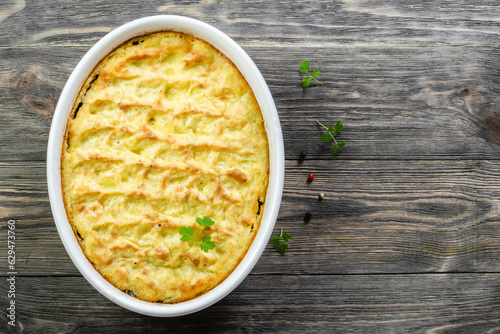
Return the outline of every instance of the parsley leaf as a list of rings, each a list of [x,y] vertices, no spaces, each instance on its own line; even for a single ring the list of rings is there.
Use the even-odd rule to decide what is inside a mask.
[[[329,133],[325,134],[324,134],[321,139],[322,142],[328,142],[332,139]]]
[[[286,242],[290,241],[292,237],[291,236],[291,235],[285,232],[282,235],[283,240]]]
[[[337,121],[337,122],[334,129],[334,137],[336,137],[342,132],[343,128],[343,124],[339,121]],[[329,130],[331,128],[330,126]]]
[[[269,243],[274,244],[278,244],[280,239],[279,236],[273,236],[275,237],[271,237],[269,241]]]
[[[326,132],[327,133],[322,135],[321,140],[323,142],[328,142],[333,139],[334,143],[333,147],[331,149],[332,155],[335,156],[339,154],[340,153],[340,149],[344,147],[345,145],[345,141],[339,142],[337,142],[336,138],[343,130],[343,124],[339,121],[338,120],[334,127],[327,127],[318,121],[316,122],[323,127],[326,131]]]
[[[309,77],[304,77],[302,81],[302,85],[305,87],[309,87],[311,82],[311,78]]]
[[[214,221],[210,218],[205,216],[202,220],[199,216],[198,218],[197,216],[196,221],[200,226],[204,227],[207,227],[213,225],[214,223]]]
[[[289,249],[289,247],[287,243],[288,242],[292,239],[291,235],[283,231],[283,228],[281,228],[281,232],[279,236],[275,236],[270,238],[269,243],[274,244],[274,249],[280,253],[282,255],[284,255]]]
[[[334,145],[331,150],[333,156],[335,156],[339,154],[340,153],[340,149],[338,144],[334,144]]]
[[[214,249],[215,247],[215,243],[212,241],[210,236],[205,236],[202,241],[201,244],[201,250],[205,252],[207,252],[211,249]]]
[[[193,237],[196,231],[198,237],[194,239],[198,241],[191,241],[190,245],[188,249],[184,253],[188,251],[192,246],[196,244],[200,244],[201,251],[207,252],[211,249],[215,249],[215,242],[211,241],[211,237],[207,235],[201,239],[201,232],[207,227],[212,226],[215,222],[209,217],[202,217],[204,218],[197,217],[195,221],[202,227],[201,231],[196,230],[192,227],[181,227],[179,230],[179,234],[182,236],[180,240],[183,241],[190,241]]]
[[[306,73],[310,76],[308,77],[304,77],[302,80],[302,85],[305,87],[309,87],[312,79],[322,85],[324,84],[316,78],[321,72],[318,70],[313,70],[312,76],[309,72],[309,68],[310,62],[305,60],[303,60],[300,68],[300,72],[302,73]]]
[[[281,244],[278,244],[274,247],[276,251],[277,251],[282,255],[283,255],[289,250],[289,246],[288,245],[284,243],[279,243]]]
[[[194,233],[194,229],[191,227],[181,227],[179,230],[179,234],[182,234],[181,241],[189,241],[192,237]]]
[[[304,73],[308,73],[308,71],[310,63],[309,61],[303,60],[300,68],[300,72]]]

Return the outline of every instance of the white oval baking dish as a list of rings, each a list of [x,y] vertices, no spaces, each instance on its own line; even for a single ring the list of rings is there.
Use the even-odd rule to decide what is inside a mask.
[[[47,161],[47,178],[50,203],[57,229],[64,246],[77,268],[93,287],[112,301],[130,310],[146,315],[164,317],[181,316],[201,310],[217,302],[237,287],[253,268],[263,252],[272,232],[278,213],[283,189],[284,173],[284,151],[282,133],[276,108],[268,87],[259,70],[243,49],[227,35],[212,26],[197,20],[185,17],[165,15],[146,17],[125,24],[106,35],[89,50],[75,68],[64,87],[57,104],[51,126],[48,144]],[[261,108],[265,123],[269,143],[270,169],[269,185],[260,228],[257,235],[243,260],[226,280],[207,293],[194,299],[176,304],[159,304],[142,301],[130,296],[113,286],[98,273],[85,257],[68,221],[62,197],[60,168],[62,143],[69,114],[83,83],[98,62],[122,43],[134,37],[153,32],[169,30],[187,33],[207,41],[227,56],[238,68],[250,85]]]

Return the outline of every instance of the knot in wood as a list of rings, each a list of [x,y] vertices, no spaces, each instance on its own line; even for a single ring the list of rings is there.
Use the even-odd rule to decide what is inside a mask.
[[[36,80],[36,76],[34,73],[30,72],[25,72],[21,74],[21,75],[16,81],[16,87],[20,90],[28,89],[29,88],[34,85],[34,84]]]

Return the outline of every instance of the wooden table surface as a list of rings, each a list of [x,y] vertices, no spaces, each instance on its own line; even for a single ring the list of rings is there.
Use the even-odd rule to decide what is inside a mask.
[[[259,333],[263,332],[386,333],[500,333],[500,4],[495,0],[408,1],[404,0],[286,1],[74,1],[58,0],[36,1],[0,0],[0,275],[0,333],[109,333],[198,332]],[[47,140],[53,112],[63,86],[77,63],[89,48],[110,30],[133,19],[156,14],[176,14],[196,18],[215,26],[237,41],[255,62],[270,87],[280,117],[286,153],[285,187],[275,233],[282,227],[293,236],[289,253],[282,257],[269,246],[254,269],[238,288],[218,303],[198,313],[177,318],[154,318],[135,314],[107,300],[81,276],[64,249],[52,218],[47,192],[45,164]],[[9,219],[16,223],[16,327],[7,326],[8,301],[7,227]],[[338,137],[347,143],[338,158],[330,155],[330,145],[319,141],[323,133],[316,120],[329,125],[341,119],[345,131]],[[311,69],[319,69],[324,86],[301,87],[300,62],[304,59],[311,61]],[[304,213],[311,212],[312,220],[305,224]],[[304,162],[297,159],[302,151],[308,153]],[[308,173],[315,173],[314,182],[307,183]],[[320,192],[326,195],[322,201],[317,200]]]

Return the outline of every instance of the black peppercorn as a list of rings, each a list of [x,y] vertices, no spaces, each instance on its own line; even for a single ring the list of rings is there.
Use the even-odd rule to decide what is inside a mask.
[[[305,159],[306,155],[306,153],[305,152],[301,152],[299,156],[300,159]]]
[[[310,221],[312,217],[312,214],[309,212],[307,212],[304,217],[304,222],[306,222],[306,223]]]

